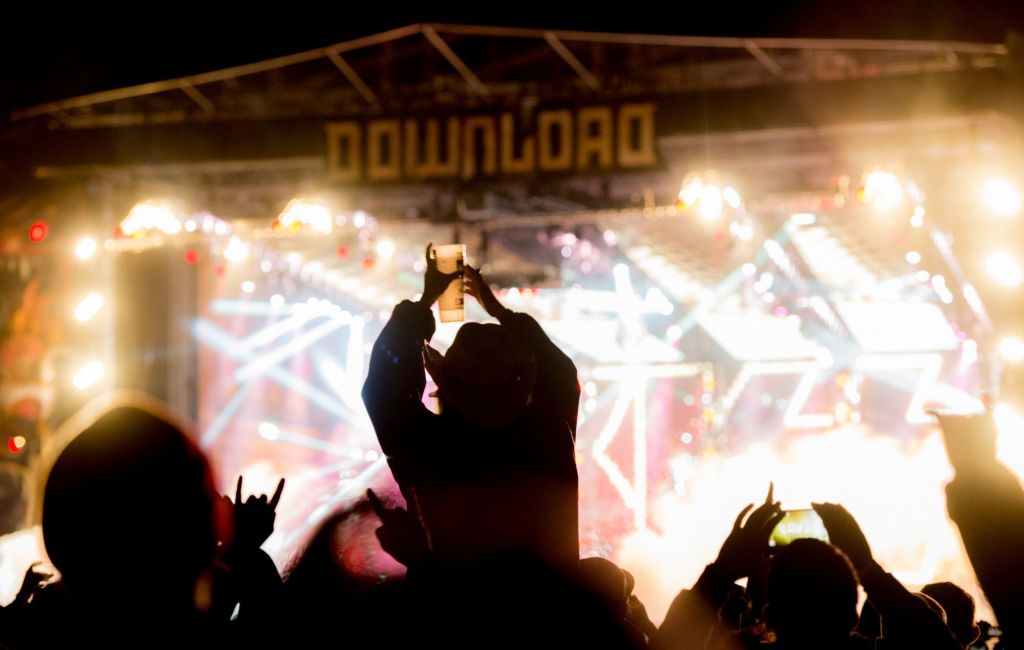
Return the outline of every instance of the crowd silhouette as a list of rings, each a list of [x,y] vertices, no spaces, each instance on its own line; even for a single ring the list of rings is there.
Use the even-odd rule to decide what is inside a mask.
[[[680,591],[659,626],[634,593],[634,576],[605,558],[579,558],[575,442],[579,388],[575,366],[530,316],[504,308],[476,268],[443,275],[429,254],[421,298],[400,303],[374,345],[362,397],[400,493],[373,492],[326,519],[282,576],[261,547],[272,532],[284,479],[273,494],[244,497],[241,476],[233,498],[216,494],[207,460],[180,423],[145,400],[119,404],[90,419],[54,461],[45,485],[41,532],[55,572],[33,564],[16,599],[0,611],[0,646],[12,648],[352,647],[740,649],[766,646],[784,650],[867,648],[979,648],[998,633],[1001,648],[1024,647],[1024,496],[1019,480],[996,459],[992,416],[938,416],[955,476],[946,489],[947,507],[1000,628],[975,620],[975,601],[958,585],[939,581],[913,593],[880,565],[855,518],[840,504],[815,503],[829,540],[803,538],[773,547],[771,534],[785,515],[770,486],[765,501],[742,509],[720,549],[695,582]],[[407,568],[403,579],[369,583],[350,574],[338,560],[337,532],[372,517],[380,547]],[[430,306],[456,280],[498,324],[465,323],[444,356],[428,344],[436,328]],[[422,405],[427,372],[437,386],[438,413]]]

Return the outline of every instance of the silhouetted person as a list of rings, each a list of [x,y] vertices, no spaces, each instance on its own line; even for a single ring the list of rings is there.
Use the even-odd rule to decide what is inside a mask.
[[[974,599],[971,595],[955,584],[950,582],[940,582],[926,585],[921,591],[935,600],[942,606],[946,616],[946,623],[959,643],[965,648],[969,646],[978,638],[980,631],[975,621],[976,605]]]
[[[574,446],[579,391],[576,370],[571,360],[554,345],[532,317],[503,308],[475,268],[465,267],[466,289],[499,324],[464,323],[444,357],[427,345],[436,328],[430,306],[459,274],[442,275],[428,253],[423,295],[418,302],[405,301],[397,306],[373,348],[363,398],[380,443],[411,512],[424,524],[432,557],[443,565],[471,567],[487,557],[526,554],[572,574],[578,566],[578,493]],[[437,385],[440,414],[435,414],[422,405],[426,367]]]
[[[718,613],[737,589],[736,580],[753,577],[762,571],[768,552],[768,541],[772,530],[783,516],[779,503],[773,500],[773,489],[770,487],[765,501],[747,517],[754,504],[749,504],[736,517],[733,528],[724,542],[715,561],[706,567],[692,588],[681,591],[673,601],[662,623],[651,640],[651,650],[704,650],[719,622]],[[727,647],[739,647],[741,642],[737,639],[730,644],[728,639],[722,639]]]
[[[632,575],[605,558],[591,557],[580,561],[580,581],[582,586],[602,600],[607,611],[632,634],[636,643],[640,645],[646,645],[646,640],[656,632],[656,627],[647,616],[645,607],[633,593],[635,582]]]
[[[979,582],[997,618],[1004,635],[1000,642],[1009,647],[1017,647],[1024,643],[1024,506],[1024,492],[1017,477],[1007,468],[996,460],[996,428],[991,412],[979,415],[939,417],[948,456],[956,477],[946,486],[947,506],[950,517],[957,525],[965,548]]]
[[[208,644],[218,638],[213,614],[214,580],[212,568],[218,535],[215,519],[215,496],[209,467],[203,455],[176,424],[149,407],[121,406],[110,409],[91,422],[61,451],[48,476],[43,503],[42,532],[48,555],[61,574],[61,581],[36,594],[23,643],[38,647],[182,647]]]
[[[768,602],[765,615],[768,624],[777,634],[779,648],[794,649],[829,648],[871,648],[869,641],[852,633],[858,621],[857,609],[858,583],[853,568],[843,553],[827,543],[812,539],[798,539],[779,550],[769,568],[766,581]]]
[[[830,543],[845,555],[854,568],[870,602],[881,618],[881,634],[886,648],[911,648],[922,647],[934,650],[955,650],[959,645],[946,625],[944,612],[939,604],[929,597],[911,592],[874,560],[867,540],[853,516],[840,505],[827,503],[816,503],[812,506],[821,518],[828,533]]]

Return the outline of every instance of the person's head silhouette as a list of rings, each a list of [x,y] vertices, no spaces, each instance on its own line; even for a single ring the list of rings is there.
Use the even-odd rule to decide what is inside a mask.
[[[210,470],[204,455],[172,420],[149,408],[128,405],[111,408],[87,425],[62,450],[50,470],[43,501],[42,527],[46,550],[68,587],[83,596],[109,596],[119,592],[126,598],[124,576],[131,577],[131,593],[165,607],[190,606],[199,576],[210,565],[216,549],[215,499]]]
[[[945,612],[947,625],[961,645],[967,647],[976,640],[981,632],[975,622],[975,602],[972,596],[955,584],[950,582],[940,582],[926,585],[921,591],[932,598],[940,604]]]
[[[444,357],[430,346],[425,347],[425,367],[438,386],[438,395],[444,408],[452,409],[467,420],[477,425],[492,428],[501,427],[515,419],[530,400],[536,377],[536,363],[530,350],[515,338],[505,326],[496,324],[466,323],[460,329]]]
[[[767,575],[767,601],[766,614],[768,622],[784,645],[800,647],[817,644],[817,647],[829,647],[829,643],[837,644],[850,635],[858,620],[857,612],[858,584],[853,567],[843,553],[827,543],[812,539],[799,539],[781,549],[773,560]]]

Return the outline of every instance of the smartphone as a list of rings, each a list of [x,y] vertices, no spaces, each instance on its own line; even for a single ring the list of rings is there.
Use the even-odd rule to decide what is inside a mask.
[[[829,541],[826,529],[819,515],[813,509],[785,510],[784,515],[772,532],[768,544],[773,547],[785,546],[797,539],[804,538],[818,539],[825,542]]]

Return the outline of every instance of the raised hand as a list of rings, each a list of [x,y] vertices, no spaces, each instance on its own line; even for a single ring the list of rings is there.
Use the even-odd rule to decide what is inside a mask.
[[[419,302],[425,306],[430,307],[436,301],[452,282],[462,276],[462,272],[447,273],[449,274],[442,273],[438,270],[436,258],[431,256],[431,250],[433,246],[432,242],[427,245],[425,254],[426,264],[426,270],[424,276],[424,288]]]
[[[24,576],[22,585],[17,594],[12,605],[18,607],[27,605],[31,600],[34,594],[53,580],[55,576],[55,571],[42,562],[37,561],[31,564]]]
[[[233,508],[235,533],[233,545],[237,548],[259,548],[273,532],[276,515],[276,508],[280,500],[285,484],[285,479],[281,478],[272,497],[268,498],[266,494],[258,495],[250,495],[243,503],[242,498],[242,489],[243,477],[239,476],[237,483]]]
[[[753,504],[749,504],[740,512],[735,521],[732,530],[722,546],[715,564],[731,582],[750,575],[756,571],[767,551],[771,532],[783,516],[779,502],[773,501],[773,485],[770,484],[766,500],[751,513],[744,524],[744,519],[749,511],[753,508]]]
[[[873,557],[867,540],[853,516],[841,505],[829,503],[813,503],[812,507],[821,518],[828,533],[830,543],[840,549],[851,561],[854,566],[859,572],[873,564]]]
[[[500,303],[488,285],[484,280],[479,270],[468,265],[465,265],[465,291],[476,299],[488,314],[495,318],[499,318],[502,313],[507,311]]]
[[[401,508],[387,508],[372,489],[367,489],[366,495],[371,506],[382,523],[375,533],[383,549],[401,563],[410,569],[423,564],[430,554],[429,543],[426,533],[417,519],[406,510]]]

